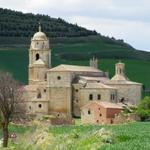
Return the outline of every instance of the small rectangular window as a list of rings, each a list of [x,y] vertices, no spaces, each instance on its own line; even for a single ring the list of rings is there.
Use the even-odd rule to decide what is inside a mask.
[[[115,95],[113,94],[111,94],[111,100],[114,100],[115,99]]]
[[[93,95],[91,93],[89,96],[89,100],[93,100]]]
[[[115,95],[113,93],[113,101],[115,99]]]
[[[91,110],[89,108],[88,112],[89,116],[91,114]]]
[[[97,96],[98,101],[99,100],[101,100],[101,95],[99,93]]]

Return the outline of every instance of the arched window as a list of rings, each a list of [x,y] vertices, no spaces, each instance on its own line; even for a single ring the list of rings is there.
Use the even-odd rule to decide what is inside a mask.
[[[119,71],[120,75],[122,72],[122,71],[123,70],[119,69],[120,73]]]
[[[115,98],[115,94],[111,94],[111,100],[114,100]]]
[[[36,56],[36,60],[37,60],[41,57],[40,56],[37,52]]]

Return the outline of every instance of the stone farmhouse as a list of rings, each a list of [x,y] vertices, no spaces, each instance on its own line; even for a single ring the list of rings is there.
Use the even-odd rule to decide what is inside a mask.
[[[82,107],[81,108],[81,122],[84,124],[113,124],[114,122],[114,120],[115,116],[119,114],[123,109],[123,105],[118,103],[117,104],[103,101],[94,101],[90,102]]]
[[[46,35],[46,34],[41,31],[41,27],[39,24],[39,30],[31,39],[31,43],[29,51],[29,68],[28,66],[29,74],[29,79],[28,85],[25,86],[24,91],[24,96],[28,114],[42,115],[49,114],[55,115],[59,117],[64,116],[74,116],[78,117],[81,115],[80,108],[92,101],[104,101],[113,103],[124,102],[129,103],[136,106],[141,98],[141,90],[142,84],[130,81],[125,74],[125,64],[121,62],[116,64],[116,72],[113,78],[109,80],[108,73],[99,70],[97,65],[98,61],[94,58],[90,60],[90,66],[79,66],[62,64],[57,66],[53,68],[51,65],[51,55],[52,51],[49,45],[49,40]]]

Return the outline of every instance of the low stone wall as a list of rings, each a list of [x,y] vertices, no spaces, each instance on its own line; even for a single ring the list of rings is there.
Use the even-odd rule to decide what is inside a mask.
[[[139,121],[140,119],[138,115],[134,113],[126,114],[120,113],[118,116],[117,114],[113,120],[114,125],[115,124],[119,124],[129,122],[135,121]]]

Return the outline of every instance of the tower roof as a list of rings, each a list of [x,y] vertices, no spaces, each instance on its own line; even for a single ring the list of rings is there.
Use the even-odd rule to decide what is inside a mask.
[[[115,64],[118,65],[125,65],[120,59],[118,63]]]
[[[33,39],[34,40],[47,40],[47,37],[45,33],[41,31],[41,24],[39,22],[39,31],[34,34]]]
[[[125,76],[119,74],[115,74],[117,75],[113,76],[111,80],[118,80],[125,81],[129,79]]]

